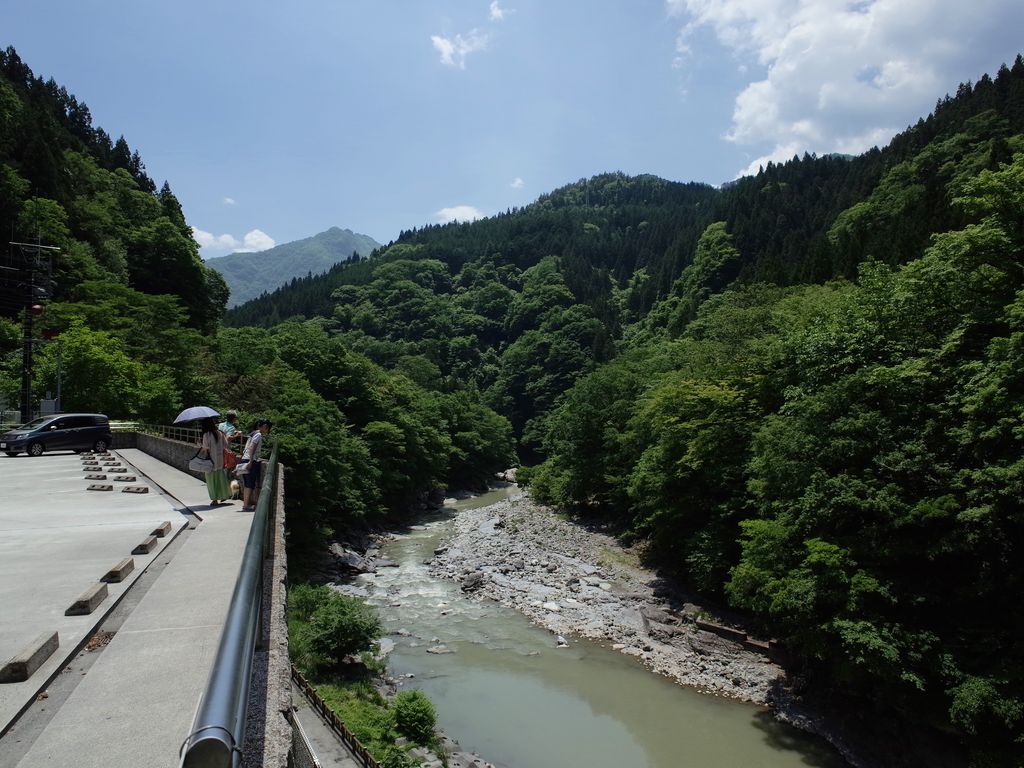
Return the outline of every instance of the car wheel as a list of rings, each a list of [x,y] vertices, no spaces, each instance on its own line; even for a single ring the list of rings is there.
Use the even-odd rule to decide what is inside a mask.
[[[27,453],[31,456],[37,457],[42,455],[44,451],[44,447],[42,443],[36,442],[30,444],[27,449]]]
[[[105,452],[109,446],[105,440],[100,439],[93,444],[93,448],[94,452],[101,453]]]
[[[15,457],[18,455],[17,452],[12,452],[8,451],[6,452],[5,452],[8,457]]]

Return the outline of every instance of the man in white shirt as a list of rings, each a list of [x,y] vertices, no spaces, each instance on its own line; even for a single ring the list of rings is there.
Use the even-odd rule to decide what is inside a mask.
[[[243,506],[242,511],[253,511],[258,497],[262,476],[262,465],[260,461],[260,453],[264,436],[270,432],[272,424],[268,419],[260,418],[255,422],[254,429],[247,440],[242,456],[235,473],[241,477],[243,486]]]

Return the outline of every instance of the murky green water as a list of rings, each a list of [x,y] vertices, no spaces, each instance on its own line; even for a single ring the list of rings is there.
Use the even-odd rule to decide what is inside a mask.
[[[770,768],[807,767],[836,768],[845,764],[824,743],[778,723],[761,708],[696,693],[646,670],[632,658],[585,640],[572,640],[569,648],[557,649],[554,635],[529,623],[521,614],[491,602],[479,603],[464,599],[457,584],[432,578],[423,562],[448,535],[448,522],[441,518],[388,543],[381,555],[401,563],[398,568],[384,568],[355,582],[379,608],[388,630],[406,630],[411,636],[392,636],[396,643],[390,665],[394,675],[414,674],[407,684],[422,688],[438,706],[439,723],[449,735],[496,764],[510,768],[715,768]],[[490,504],[505,496],[500,491],[455,505],[462,509]],[[440,655],[425,652],[441,642],[456,652]]]

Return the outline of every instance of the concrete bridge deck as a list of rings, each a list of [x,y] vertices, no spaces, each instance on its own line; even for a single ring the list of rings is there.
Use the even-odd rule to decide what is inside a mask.
[[[125,449],[114,454],[150,491],[145,494],[121,493],[117,482],[113,491],[88,491],[79,456],[64,454],[0,459],[0,666],[41,632],[58,631],[61,646],[27,681],[0,686],[0,768],[64,765],[89,766],[174,766],[207,680],[242,557],[252,515],[240,512],[241,502],[211,508],[202,482],[137,450]],[[120,560],[132,556],[136,569],[124,583],[108,585],[108,597],[88,616],[64,616],[66,608]],[[133,548],[166,520],[172,529],[149,554],[130,555]],[[92,651],[78,648],[90,636]]]

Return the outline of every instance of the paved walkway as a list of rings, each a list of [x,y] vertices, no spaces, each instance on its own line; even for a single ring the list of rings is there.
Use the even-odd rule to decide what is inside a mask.
[[[302,692],[293,683],[292,690],[293,706],[295,710],[295,717],[299,722],[320,765],[324,768],[360,768],[361,764],[354,759],[346,747],[322,718],[318,712],[312,708]]]
[[[155,768],[177,766],[179,748],[187,735],[206,683],[238,572],[252,516],[240,511],[240,501],[210,509],[204,483],[136,450],[117,451],[155,487],[162,489],[182,503],[164,501],[176,509],[195,512],[202,519],[183,542],[96,660],[19,761],[18,768],[59,765],[112,768],[143,765]]]

